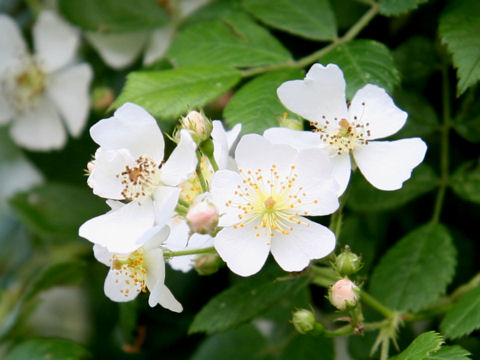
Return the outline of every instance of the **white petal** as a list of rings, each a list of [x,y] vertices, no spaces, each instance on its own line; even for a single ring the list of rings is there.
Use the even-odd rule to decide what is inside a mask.
[[[141,285],[131,280],[128,273],[122,271],[121,273],[114,269],[110,269],[105,280],[104,289],[105,295],[113,301],[118,302],[127,302],[132,300],[136,298],[141,291]]]
[[[236,144],[242,128],[242,124],[241,123],[237,123],[230,131],[225,132],[227,133],[227,141],[229,150],[233,150],[232,149]]]
[[[178,313],[183,311],[183,307],[176,299],[168,288],[163,284],[162,285],[155,287],[151,293],[149,299],[149,304],[152,308],[158,303],[163,307],[174,312]]]
[[[342,72],[338,66],[334,64],[328,64],[326,67],[320,64],[314,64],[307,73],[304,80],[294,80],[283,83],[277,90],[280,101],[284,104],[286,108],[300,115],[306,119],[321,124],[324,122],[323,115],[327,120],[335,117],[342,118],[347,118],[347,110],[345,94],[345,81]]]
[[[92,188],[94,194],[101,197],[110,199],[123,200],[124,198],[122,192],[125,186],[122,182],[122,177],[117,177],[125,170],[126,166],[133,166],[135,160],[127,150],[122,149],[117,151],[115,150],[104,150],[103,148],[99,148],[95,154],[95,167],[91,172],[87,180],[88,185]]]
[[[183,250],[186,248],[189,238],[189,234],[190,230],[188,225],[182,216],[176,216],[172,218],[172,219],[169,225],[171,230],[168,239],[164,242],[164,247],[171,251],[176,251]]]
[[[181,132],[181,137],[180,141],[160,170],[162,182],[167,185],[174,186],[178,185],[182,183],[192,176],[195,171],[197,164],[196,145],[187,131],[183,130]]]
[[[104,247],[100,245],[96,244],[94,244],[93,248],[94,256],[97,260],[105,265],[110,267],[111,266],[113,254],[110,252]]]
[[[106,247],[110,252],[117,253],[129,253],[134,251],[143,245],[141,242],[146,231],[150,229],[154,224],[154,213],[152,201],[147,199],[140,204],[137,202],[131,202],[118,209],[110,211],[103,215],[93,218],[82,224],[79,230],[79,235],[96,244]]]
[[[294,230],[287,235],[276,234],[272,239],[271,252],[280,267],[286,271],[300,271],[309,265],[310,260],[323,258],[329,254],[334,250],[336,241],[335,236],[332,231],[324,226],[303,218],[303,221],[307,224],[294,225]]]
[[[114,210],[118,209],[124,205],[125,204],[120,201],[112,200],[106,200],[106,204],[113,210]]]
[[[170,233],[170,227],[163,225],[159,225],[161,226],[156,226],[148,230],[143,236],[143,240],[139,242],[143,244],[143,248],[147,251],[161,247],[167,239]]]
[[[18,192],[25,191],[36,185],[42,184],[44,180],[42,174],[26,159],[20,156],[8,161],[2,161],[0,167],[0,177],[1,181],[0,192],[0,209],[1,209],[7,198]]]
[[[180,9],[180,18],[184,18],[188,16],[199,8],[208,3],[211,0],[181,0],[179,1]]]
[[[14,110],[10,104],[9,103],[4,94],[4,91],[2,86],[0,86],[0,126],[8,123],[14,116]],[[1,17],[0,20],[1,22]],[[1,69],[0,72],[1,74]]]
[[[27,49],[26,44],[18,27],[14,20],[8,16],[1,14],[0,15],[0,74],[4,74],[5,69],[11,65],[17,63],[22,60],[22,57],[26,56],[28,52]]]
[[[171,220],[174,214],[174,211],[177,205],[181,189],[176,187],[163,186],[159,186],[156,190],[153,196],[154,200],[155,220],[155,225],[160,226],[167,225]]]
[[[321,141],[319,135],[310,131],[302,131],[289,129],[287,128],[278,127],[274,128],[270,128],[265,131],[263,135],[269,141],[274,144],[285,144],[289,145],[298,150],[320,147],[323,147],[323,141]]]
[[[18,115],[12,124],[10,131],[12,137],[17,144],[30,150],[45,151],[62,148],[65,144],[67,139],[66,133],[58,113],[54,107],[48,99],[41,98],[36,107],[27,112]]]
[[[332,175],[338,185],[338,196],[342,195],[345,191],[348,185],[351,174],[351,166],[350,153],[346,153],[339,155],[333,155],[330,159],[333,167],[332,171]]]
[[[168,24],[158,29],[157,29],[150,34],[145,52],[143,64],[145,65],[149,65],[163,57],[169,47],[175,30],[173,24]]]
[[[269,254],[270,248],[267,244],[267,240],[263,237],[256,237],[257,230],[253,229],[253,225],[237,228],[229,227],[225,228],[218,233],[214,240],[214,245],[221,258],[226,262],[231,271],[241,276],[249,276],[258,272],[263,266]]]
[[[202,249],[214,246],[213,245],[213,239],[210,235],[194,234],[188,240],[187,236],[188,244],[186,247],[176,249],[177,251],[184,250]],[[198,255],[189,255],[185,256],[178,256],[170,258],[169,261],[170,266],[175,270],[186,272],[191,270],[194,262]]]
[[[147,156],[159,163],[163,160],[164,150],[164,139],[155,119],[143,108],[133,103],[126,103],[115,111],[114,116],[100,121],[91,127],[90,132],[91,136],[95,142],[104,148],[114,150],[114,149],[125,148],[129,150],[135,158],[142,156]]]
[[[148,34],[144,32],[124,33],[105,33],[87,32],[86,37],[102,58],[109,66],[116,69],[120,69],[132,64],[134,60],[138,57],[141,51],[145,45],[148,37]]]
[[[86,64],[80,64],[52,74],[47,91],[50,97],[60,112],[65,122],[70,133],[75,137],[80,135],[86,123],[90,107],[90,101],[89,88],[93,74],[90,65]]]
[[[219,222],[219,226],[230,226],[239,222],[238,215],[242,213],[238,206],[232,207],[234,206],[227,205],[227,201],[232,200],[232,203],[236,204],[245,202],[246,200],[239,196],[235,195],[238,186],[242,186],[242,177],[236,172],[228,170],[219,170],[213,176],[211,184],[211,197],[212,201],[217,208],[220,215]]]
[[[365,128],[370,130],[370,135],[365,137],[368,139],[376,139],[383,138],[396,133],[402,128],[406,121],[408,114],[397,107],[391,98],[384,89],[372,84],[368,84],[354,94],[349,111],[350,119],[354,119],[355,115],[363,124],[370,124]]]
[[[212,139],[214,146],[214,157],[219,169],[226,169],[228,165],[229,151],[229,147],[227,138],[227,134],[225,130],[221,121],[216,120],[212,122],[213,128],[211,134]]]
[[[53,11],[46,10],[41,12],[33,29],[33,34],[36,54],[43,69],[48,72],[53,72],[63,67],[72,62],[79,44],[80,39],[80,35],[78,31],[62,19]]]
[[[426,144],[419,138],[410,138],[389,142],[385,141],[379,142],[369,142],[369,144],[359,147],[353,152],[354,158],[361,172],[370,183],[377,188],[383,190],[397,190],[401,188],[404,181],[410,178],[412,170],[423,161],[427,148]]]

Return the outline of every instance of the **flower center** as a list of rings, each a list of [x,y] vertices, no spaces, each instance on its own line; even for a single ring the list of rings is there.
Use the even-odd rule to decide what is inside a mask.
[[[38,100],[45,90],[47,85],[47,76],[40,68],[30,56],[27,59],[19,63],[14,67],[8,69],[1,83],[4,93],[7,99],[17,112],[21,113],[30,109],[37,105]]]
[[[151,158],[140,156],[135,162],[135,166],[126,166],[124,171],[117,175],[117,178],[121,178],[124,187],[121,193],[126,200],[141,200],[152,195],[157,187],[160,183],[159,177],[160,173],[159,171],[160,167]]]
[[[298,176],[295,170],[295,166],[292,165],[288,174],[281,175],[277,169],[277,165],[273,164],[268,170],[257,169],[256,171],[249,170],[245,172],[242,168],[237,171],[243,176],[242,185],[237,185],[237,189],[234,192],[238,201],[228,200],[225,206],[240,209],[240,214],[238,215],[239,223],[233,226],[234,229],[242,228],[251,223],[256,231],[256,237],[261,237],[262,235],[267,238],[267,245],[271,244],[271,238],[277,234],[284,235],[290,234],[294,229],[294,225],[298,225],[303,224],[309,226],[300,215],[308,215],[308,211],[301,211],[300,208],[304,206],[308,197],[307,190],[297,184]]]
[[[111,266],[117,277],[114,281],[121,286],[120,292],[127,298],[132,291],[138,292],[146,292],[146,281],[147,271],[144,266],[144,249],[141,248],[128,255],[114,254],[111,260],[112,265]]]

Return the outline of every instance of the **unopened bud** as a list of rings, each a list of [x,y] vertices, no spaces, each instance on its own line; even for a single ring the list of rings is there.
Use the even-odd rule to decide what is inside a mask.
[[[349,275],[356,273],[363,267],[360,257],[351,251],[348,245],[342,252],[342,253],[337,256],[335,260],[335,268],[342,276]]]
[[[359,289],[353,282],[348,279],[341,279],[336,282],[329,290],[329,299],[331,303],[335,307],[340,310],[344,310],[348,307],[354,307],[357,303],[359,296],[357,292]]]
[[[207,119],[204,115],[197,111],[190,111],[187,115],[180,120],[181,128],[186,129],[190,134],[194,140],[198,145],[209,138],[213,127],[211,121]]]
[[[293,313],[292,322],[296,330],[301,334],[305,334],[313,331],[316,327],[316,321],[315,316],[312,311],[305,309],[299,309]]]
[[[295,130],[303,130],[303,123],[300,119],[292,118],[288,117],[289,113],[283,113],[283,115],[282,116],[278,116],[279,121],[279,125],[280,127],[284,127]]]
[[[191,206],[188,211],[186,217],[187,222],[192,232],[196,233],[205,234],[211,233],[217,227],[218,223],[219,216],[216,207],[212,204],[206,201],[202,201]]]
[[[104,86],[100,86],[93,89],[92,95],[92,107],[95,111],[100,112],[104,111],[111,105],[115,98],[113,92],[109,87]]]
[[[198,274],[203,276],[210,275],[218,271],[221,266],[222,266],[223,262],[220,257],[216,254],[205,254],[203,255],[199,255],[194,262],[194,268]]]

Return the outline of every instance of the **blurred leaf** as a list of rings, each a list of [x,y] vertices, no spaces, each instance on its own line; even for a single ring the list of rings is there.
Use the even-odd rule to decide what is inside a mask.
[[[194,354],[191,360],[208,360],[217,359],[240,360],[250,360],[271,359],[271,357],[266,355],[268,344],[266,340],[256,328],[252,325],[246,325],[236,329],[230,330],[224,333],[216,334],[206,338],[200,345]]]
[[[441,346],[444,341],[440,334],[431,331],[422,334],[415,339],[402,353],[392,358],[392,360],[426,360],[431,353],[437,351]]]
[[[371,279],[370,288],[373,296],[388,307],[398,310],[409,311],[417,311],[433,303],[443,294],[454,275],[456,262],[456,250],[447,229],[443,225],[430,223],[415,229],[400,240],[384,255],[375,269]]]
[[[405,125],[398,133],[394,135],[395,139],[414,137],[423,137],[429,135],[440,127],[439,120],[434,108],[421,94],[414,92],[409,92],[400,90],[395,92],[394,98],[397,105],[402,109],[408,113],[408,119]]]
[[[470,354],[468,351],[457,345],[454,346],[445,346],[441,348],[441,349],[425,358],[425,360],[470,360]]]
[[[478,204],[480,203],[480,158],[479,160],[471,161],[465,163],[459,166],[451,177],[449,182],[453,190],[457,195],[466,200],[474,202]]]
[[[480,328],[480,287],[477,287],[466,294],[460,299],[446,315],[440,325],[440,329],[445,336],[450,339],[454,339],[469,334],[475,330]]]
[[[475,84],[480,78],[480,38],[478,35],[480,32],[480,2],[477,0],[457,0],[449,2],[441,16],[439,22],[439,32],[442,42],[446,44],[448,49],[453,54],[453,64],[458,69],[457,76],[459,80],[457,86],[457,95],[461,95],[469,87]]]
[[[160,27],[169,20],[168,15],[159,3],[151,0],[138,0],[134,1],[128,0],[83,0],[79,1],[65,0],[59,0],[58,4],[60,12],[68,21],[87,30],[99,31],[130,32],[142,30],[151,30]]]
[[[242,5],[241,0],[215,0],[217,1],[212,1],[202,7],[193,14],[188,17],[186,22],[187,26],[189,26],[194,23],[209,21],[213,20],[217,20],[226,16],[232,15],[236,15],[240,14],[247,15]]]
[[[39,338],[26,341],[14,347],[8,354],[4,360],[78,360],[90,358],[89,352],[83,347],[69,340],[50,338]]]
[[[471,94],[471,102],[473,102],[473,107],[469,112],[468,110],[453,119],[453,126],[456,132],[461,136],[468,141],[475,143],[480,143],[480,105],[476,98],[475,94]]]
[[[331,5],[334,11],[337,25],[340,30],[351,28],[350,27],[361,18],[368,9],[368,5],[360,2],[349,0],[334,0],[336,1],[331,1]]]
[[[71,185],[58,183],[49,183],[16,195],[10,199],[10,205],[19,217],[22,222],[28,227],[30,231],[46,239],[55,240],[66,241],[78,238],[78,229],[81,224],[90,218],[99,215],[106,207],[104,203],[100,198],[93,196],[89,190]]]
[[[279,100],[277,95],[276,90],[284,81],[301,78],[304,76],[301,70],[295,69],[287,69],[261,75],[250,81],[237,91],[228,103],[224,111],[225,122],[231,127],[238,123],[242,123],[242,133],[258,133],[262,134],[265,130],[271,127],[279,126],[279,119],[283,113],[288,112]]]
[[[416,9],[420,5],[427,2],[429,0],[379,0],[379,9],[382,14],[390,16],[391,15],[399,15],[408,11]]]
[[[365,180],[362,174],[358,170],[353,176],[350,185],[350,191],[348,197],[347,206],[355,211],[362,212],[375,212],[389,210],[399,207],[428,192],[434,189],[437,185],[438,179],[434,171],[427,164],[421,164],[413,171],[411,179],[406,181],[401,189],[394,191],[382,191],[375,188]]]
[[[174,64],[181,67],[200,64],[225,66],[248,67],[287,62],[291,60],[291,55],[285,47],[263,27],[258,25],[246,16],[237,15],[225,15],[221,20],[209,21],[191,25],[179,33],[172,43],[167,56]]]
[[[288,342],[286,346],[280,354],[278,360],[289,360],[293,359],[298,360],[302,359],[317,360],[335,360],[335,354],[333,340],[330,338],[326,338],[318,336],[304,335],[299,335],[299,334]]]
[[[369,83],[378,85],[384,88],[391,93],[395,87],[400,83],[400,74],[396,68],[392,53],[384,44],[373,40],[355,40],[339,45],[320,59],[321,64],[336,63],[343,71],[347,84],[347,98],[351,99],[357,90]]]
[[[319,40],[331,40],[335,38],[337,34],[336,30],[335,17],[332,9],[328,0],[302,0],[298,1],[282,0],[244,0],[243,3],[246,9],[253,15],[266,24],[270,26],[308,39]]]
[[[248,321],[254,317],[266,311],[283,298],[295,294],[308,284],[308,277],[302,277],[291,279],[279,279],[278,276],[286,276],[286,273],[278,271],[269,271],[265,269],[261,273],[255,276],[242,280],[216,296],[209,301],[195,317],[189,329],[189,333],[204,332],[209,334],[230,329]]]
[[[228,90],[240,80],[241,76],[240,72],[232,68],[212,65],[202,65],[154,72],[133,72],[128,75],[127,82],[122,92],[111,107],[118,107],[126,102],[132,102],[144,107],[150,113],[163,119],[174,118],[186,113],[190,110],[201,107],[214,100]]]

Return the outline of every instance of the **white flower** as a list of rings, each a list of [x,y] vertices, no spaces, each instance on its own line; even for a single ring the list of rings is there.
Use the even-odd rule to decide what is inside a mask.
[[[92,70],[88,64],[72,65],[79,40],[78,32],[62,20],[53,11],[43,11],[39,16],[33,28],[33,38],[35,46],[35,55],[30,54],[15,22],[7,15],[0,15],[0,125],[13,120],[10,129],[11,136],[17,144],[31,150],[48,150],[62,148],[66,142],[66,130],[75,137],[80,135],[86,122],[90,103],[88,90],[92,77]]]
[[[127,203],[105,214],[87,221],[80,227],[79,234],[90,241],[106,247],[112,252],[129,253],[143,245],[143,236],[149,228],[167,224],[173,215],[181,189],[177,186],[192,176],[197,164],[196,146],[188,133],[182,131],[180,141],[166,162],[164,162],[164,141],[163,136],[154,118],[138,105],[127,103],[120,107],[111,118],[105,119],[92,126],[90,133],[94,141],[101,146],[96,152],[94,165],[87,182],[96,195],[109,199],[128,201]]]
[[[177,301],[168,288],[164,285],[165,275],[165,262],[161,245],[167,237],[170,229],[166,226],[161,229],[157,228],[152,228],[144,245],[133,252],[127,254],[111,253],[105,248],[97,244],[94,245],[94,254],[97,260],[110,267],[104,286],[104,290],[107,297],[116,302],[124,302],[133,300],[140,292],[150,291],[149,304],[152,308],[158,304],[172,311],[181,312],[182,308],[181,304]]]
[[[261,136],[252,134],[242,137],[235,152],[235,159],[239,168],[238,172],[223,170],[216,172],[212,180],[211,197],[220,214],[219,226],[225,227],[217,234],[213,245],[232,271],[242,276],[249,276],[259,271],[266,260],[270,251],[280,266],[287,271],[299,271],[307,267],[311,259],[319,259],[329,254],[335,248],[335,236],[329,229],[304,217],[331,214],[338,208],[337,187],[331,176],[331,167],[328,155],[318,149],[309,149],[298,151],[287,145],[274,145]]]
[[[268,129],[263,136],[275,143],[285,143],[300,149],[315,147],[326,149],[330,154],[334,169],[334,176],[340,187],[340,194],[344,192],[348,184],[352,165],[350,153],[361,172],[372,185],[382,190],[396,190],[401,188],[404,181],[410,178],[413,168],[423,161],[427,146],[420,138],[412,138],[393,141],[371,141],[389,136],[397,132],[405,124],[408,114],[397,108],[385,90],[375,85],[368,84],[357,92],[348,109],[345,97],[345,81],[341,70],[335,64],[330,64],[325,67],[319,64],[314,64],[307,74],[304,80],[287,81],[280,86],[277,91],[280,100],[287,108],[308,120],[316,129],[313,133],[280,128]]]

